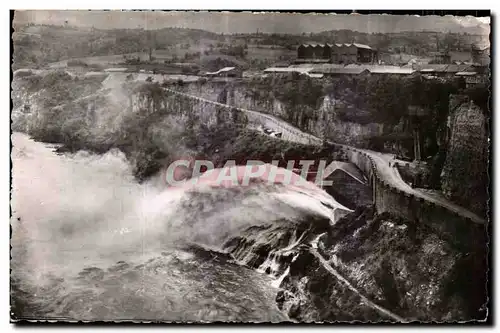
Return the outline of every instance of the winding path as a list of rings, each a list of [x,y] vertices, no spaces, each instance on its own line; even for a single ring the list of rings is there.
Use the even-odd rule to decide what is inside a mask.
[[[409,194],[419,197],[427,201],[443,207],[458,214],[459,215],[467,218],[476,223],[485,223],[484,219],[481,218],[467,209],[452,202],[443,197],[437,197],[426,193],[411,187],[402,179],[398,170],[393,166],[388,166],[393,157],[389,154],[385,154],[363,149],[358,149],[371,156],[376,166],[378,172],[380,176],[394,187]]]
[[[332,267],[328,261],[324,259],[322,255],[314,248],[310,248],[309,250],[312,255],[316,257],[324,268],[337,279],[347,286],[348,290],[349,289],[359,296],[364,303],[371,308],[377,311],[383,315],[392,319],[399,322],[407,322],[407,320],[399,316],[375,303],[370,300],[365,296],[345,278],[335,269]]]
[[[339,147],[348,148],[353,151],[362,152],[370,156],[373,161],[378,174],[385,181],[393,187],[412,195],[445,208],[476,223],[485,224],[486,221],[477,215],[462,207],[450,201],[443,197],[437,197],[413,188],[404,182],[396,168],[389,163],[393,160],[393,155],[354,147],[333,142],[328,143]],[[278,125],[282,129],[289,130],[294,134],[306,138],[310,144],[322,144],[322,140],[291,125],[285,121],[264,113],[257,111],[248,110],[230,105],[217,102],[196,96],[176,91],[168,88],[164,88],[165,90],[175,94],[181,95],[196,100],[214,105],[238,110],[249,114],[258,115],[268,120],[272,123]]]

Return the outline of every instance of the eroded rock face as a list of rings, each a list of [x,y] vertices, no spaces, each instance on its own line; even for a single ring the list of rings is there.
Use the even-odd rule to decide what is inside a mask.
[[[299,253],[297,259],[292,262],[290,266],[290,273],[283,281],[281,285],[282,290],[277,294],[276,300],[279,308],[286,312],[290,318],[302,322],[327,322],[360,320],[364,322],[374,321],[378,321],[382,319],[378,313],[364,303],[359,295],[349,289],[340,281],[326,270],[324,266],[320,264],[319,260],[312,255],[307,248],[302,248]]]
[[[326,232],[330,226],[330,220],[320,217],[308,216],[298,223],[284,219],[266,225],[253,227],[249,228],[239,236],[231,239],[224,244],[224,249],[230,253],[239,263],[273,276],[277,278],[283,275],[297,256],[302,245],[307,244],[320,234]]]
[[[442,189],[445,195],[459,204],[470,209],[479,214],[486,215],[486,205],[488,198],[487,190],[488,178],[487,172],[488,158],[488,134],[485,114],[478,106],[471,102],[465,102],[456,108],[450,120],[450,126],[451,134],[445,163],[441,177]]]
[[[193,95],[251,110],[264,112],[292,121],[293,125],[297,126],[308,132],[320,137],[326,136],[337,141],[352,144],[362,144],[364,138],[378,136],[383,132],[384,124],[375,122],[361,123],[343,120],[338,114],[339,102],[332,96],[326,95],[316,107],[302,105],[294,107],[285,101],[281,101],[268,92],[257,92],[244,83],[242,84],[214,82],[210,82],[203,84],[190,84],[177,89]],[[359,110],[346,109],[349,114],[363,112]],[[291,115],[295,115],[295,119],[290,119]]]
[[[410,222],[396,219],[388,215],[374,216],[370,210],[356,212],[342,219],[326,234],[318,239],[318,251],[325,259],[335,269],[364,296],[372,302],[406,320],[433,321],[447,321],[485,319],[483,306],[486,302],[486,256],[483,248],[467,253],[459,251],[422,226]],[[391,320],[381,312],[367,305],[360,296],[331,274],[326,269],[307,249],[303,248],[291,264],[289,273],[280,286],[284,289],[277,296],[278,305],[294,319],[301,321],[332,321],[355,320],[368,321]]]
[[[467,253],[455,248],[423,226],[385,214],[376,216],[371,208],[359,208],[355,212],[341,219],[333,226],[318,221],[293,224],[283,221],[265,226],[251,228],[226,243],[225,248],[239,263],[277,278],[276,284],[280,289],[276,296],[277,305],[290,319],[302,322],[332,322],[357,320],[364,322],[394,321],[399,319],[407,321],[447,321],[485,319],[484,305],[487,301],[486,286],[486,249],[476,249]],[[338,275],[332,273],[332,268]]]

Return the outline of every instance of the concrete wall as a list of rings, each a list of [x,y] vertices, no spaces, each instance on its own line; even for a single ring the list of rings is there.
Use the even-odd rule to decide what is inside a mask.
[[[377,212],[387,212],[417,223],[423,223],[442,238],[453,243],[457,246],[463,248],[475,248],[484,246],[485,242],[485,225],[473,221],[467,218],[461,216],[446,208],[399,190],[380,178],[376,170],[374,161],[369,155],[354,148],[347,147],[342,149],[346,150],[348,160],[362,170],[370,180],[373,189],[374,201]]]
[[[378,213],[387,212],[417,223],[422,223],[428,226],[430,230],[446,240],[461,248],[469,249],[484,246],[486,233],[485,225],[461,216],[446,208],[426,201],[411,194],[403,192],[389,184],[378,175],[375,163],[370,155],[358,149],[343,145],[333,144],[335,148],[343,152],[347,160],[357,166],[367,177],[372,185],[374,204]],[[214,107],[228,111],[235,109],[246,114],[250,121],[258,122],[268,127],[283,133],[282,139],[294,142],[317,145],[322,144],[322,140],[300,130],[272,116],[249,110],[205,100],[169,89],[164,90],[176,96],[176,100],[188,102],[199,112],[206,112]]]

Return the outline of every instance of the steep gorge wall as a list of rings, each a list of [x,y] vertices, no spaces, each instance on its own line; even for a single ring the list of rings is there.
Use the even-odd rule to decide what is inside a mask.
[[[262,125],[283,133],[282,139],[293,142],[307,144],[320,144],[322,141],[310,134],[301,131],[270,115],[224,104],[215,102],[212,100],[206,100],[203,98],[194,98],[186,94],[176,92],[176,90],[165,88],[165,91],[173,94],[173,98],[169,99],[170,100],[178,105],[182,105],[181,109],[186,110],[190,108],[193,112],[209,119],[219,112],[230,114],[234,112],[245,114],[249,122]],[[174,109],[179,109],[179,107],[174,107]]]
[[[357,145],[361,145],[368,138],[381,135],[384,130],[384,124],[374,122],[363,124],[351,121],[341,120],[336,114],[336,101],[334,97],[326,95],[318,107],[314,109],[307,106],[297,106],[296,109],[313,114],[302,128],[305,131],[321,138],[325,135],[330,139],[348,144]],[[207,82],[203,84],[199,83],[185,84],[181,87],[174,89],[193,95],[215,101],[223,102],[241,108],[267,113],[282,119],[287,120],[288,115],[295,112],[289,104],[274,98],[270,92],[257,96],[253,96],[249,87],[245,83]]]
[[[329,139],[348,144],[361,145],[365,139],[383,134],[384,125],[376,122],[364,124],[339,119],[337,113],[338,101],[332,96],[326,94],[318,107],[309,111],[313,113],[313,115],[302,129],[318,137],[322,137],[325,135]],[[248,91],[244,86],[237,86],[229,93],[234,95],[234,98],[228,100],[237,105],[249,109],[268,112],[283,119],[287,119],[287,115],[294,112],[288,104],[275,98],[256,99],[247,95]],[[305,111],[308,106],[297,106],[299,110]]]
[[[442,189],[445,195],[450,199],[484,216],[486,215],[486,205],[488,198],[487,188],[488,180],[487,168],[488,162],[488,139],[487,120],[483,111],[471,101],[462,101],[451,112],[449,124],[449,130],[451,134],[448,144],[447,154],[441,177]]]

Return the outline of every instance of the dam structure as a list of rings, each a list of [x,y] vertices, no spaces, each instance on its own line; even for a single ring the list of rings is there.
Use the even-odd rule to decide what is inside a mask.
[[[373,203],[378,213],[387,212],[418,223],[424,223],[441,237],[450,241],[461,247],[474,247],[483,243],[486,232],[486,221],[472,212],[442,197],[433,196],[412,187],[405,183],[395,166],[389,162],[393,159],[392,155],[333,142],[325,142],[321,139],[309,133],[304,132],[283,120],[266,113],[246,109],[178,91],[170,88],[162,88],[165,92],[187,101],[193,107],[197,106],[202,110],[206,107],[213,107],[231,112],[237,111],[245,114],[250,122],[254,122],[278,132],[282,132],[282,140],[303,144],[314,145],[320,145],[327,144],[343,153],[347,162],[354,164],[362,173],[371,186],[373,193]]]

